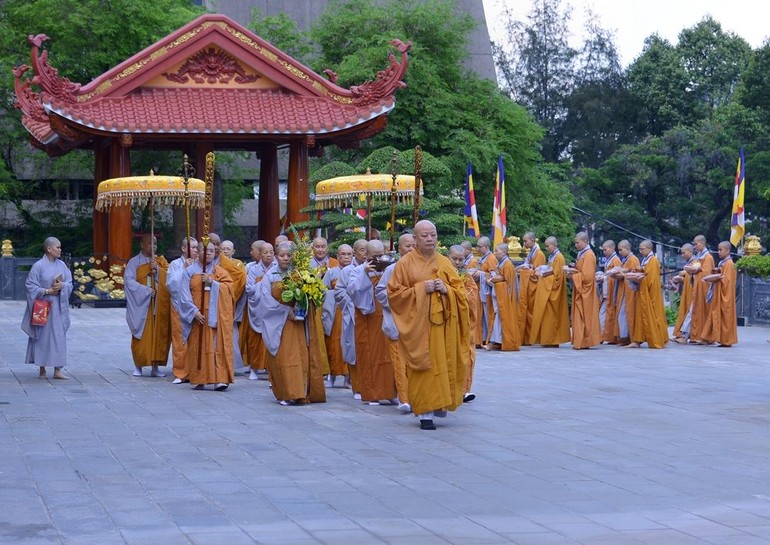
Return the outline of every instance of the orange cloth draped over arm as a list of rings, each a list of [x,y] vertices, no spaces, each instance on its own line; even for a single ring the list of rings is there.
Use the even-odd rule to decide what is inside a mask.
[[[703,340],[701,332],[705,325],[709,314],[709,305],[706,300],[709,284],[702,281],[703,277],[710,274],[714,266],[714,260],[711,254],[707,253],[703,258],[699,259],[701,267],[694,276],[693,293],[693,309],[690,340]]]
[[[498,267],[498,274],[505,280],[496,282],[493,285],[497,299],[500,324],[502,332],[502,337],[501,350],[506,351],[519,351],[521,344],[521,338],[518,308],[516,298],[516,271],[510,259],[504,259],[502,266]]]

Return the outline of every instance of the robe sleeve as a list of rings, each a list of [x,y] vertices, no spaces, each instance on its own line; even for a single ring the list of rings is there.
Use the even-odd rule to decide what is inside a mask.
[[[140,275],[140,266],[145,265],[140,261],[141,254],[130,259],[124,271],[124,291],[126,298],[126,320],[132,336],[138,339],[142,338],[148,310],[152,296],[152,288],[140,282],[145,280],[148,276],[147,271],[143,271]]]
[[[375,310],[374,293],[373,287],[369,275],[365,269],[365,265],[359,265],[352,270],[347,287],[348,294],[354,306],[364,315],[372,314]]]

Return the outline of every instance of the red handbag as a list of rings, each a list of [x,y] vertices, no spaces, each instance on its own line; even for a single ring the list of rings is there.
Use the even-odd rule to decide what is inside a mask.
[[[31,318],[31,324],[34,326],[43,326],[47,324],[49,314],[51,307],[51,302],[43,299],[36,299],[33,304]]]

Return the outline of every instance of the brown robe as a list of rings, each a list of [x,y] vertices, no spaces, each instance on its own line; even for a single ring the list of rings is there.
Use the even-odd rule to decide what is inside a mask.
[[[722,273],[722,278],[711,283],[711,297],[709,313],[701,331],[701,339],[708,342],[716,342],[724,346],[731,346],[738,342],[737,331],[736,298],[735,292],[736,288],[736,273],[732,259],[728,257],[719,263]],[[710,283],[702,282],[707,285]]]
[[[623,344],[627,344],[633,336],[635,320],[635,308],[637,296],[637,291],[632,288],[627,280],[619,278],[615,284],[616,294],[615,313],[616,311],[614,336],[616,343]],[[629,254],[624,262],[622,262],[624,271],[630,271],[640,269],[640,263],[637,257],[633,254]],[[622,318],[618,314],[624,311],[626,323],[628,328],[628,336],[623,336],[620,330],[620,323]]]
[[[399,340],[406,361],[409,389],[409,399],[414,413],[418,415],[441,409],[454,410],[462,404],[470,344],[470,328],[467,299],[465,286],[449,260],[437,253],[426,258],[420,251],[416,250],[399,259],[388,285],[388,296],[393,317],[400,333]],[[425,281],[441,278],[447,286],[448,293],[444,295],[437,292],[429,294],[425,292]]]
[[[710,252],[706,251],[704,256],[697,258],[701,265],[700,269],[694,274],[693,293],[693,308],[690,337],[690,341],[704,340],[701,331],[704,327],[709,316],[710,306],[706,300],[709,286],[708,283],[702,281],[703,277],[710,274],[714,266],[714,260]]]
[[[390,355],[390,341],[382,331],[383,313],[381,304],[374,298],[375,309],[373,313],[364,315],[357,306],[355,312],[355,340],[357,383],[363,402],[370,401],[391,400],[397,397],[393,364]],[[369,277],[373,296],[374,288],[379,281],[379,276]]]
[[[637,343],[647,342],[649,348],[656,349],[663,348],[668,340],[667,320],[664,306],[660,276],[660,266],[656,257],[652,255],[643,262],[642,268],[646,275],[639,283],[635,308],[635,316],[632,340]]]
[[[489,335],[490,337],[494,325],[495,315],[494,305],[491,294],[487,298],[486,302],[481,301],[481,287],[479,290],[480,305],[484,306],[484,313],[480,314],[482,320],[484,316],[486,317],[487,337],[481,335],[480,339],[481,344],[485,345],[489,343]],[[494,253],[490,251],[482,264],[480,257],[479,261],[480,265],[479,270],[484,272],[488,275],[489,273],[497,268],[498,263]]]
[[[694,277],[693,275],[683,270],[684,274],[684,279],[681,285],[680,297],[677,320],[674,327],[673,336],[677,338],[683,337],[681,329],[692,304]]]
[[[601,344],[601,329],[599,319],[599,301],[596,294],[596,284],[595,280],[596,266],[596,257],[589,245],[584,250],[578,254],[576,265],[577,272],[571,276],[573,287],[572,318],[572,344],[575,349],[587,348]]]
[[[169,264],[164,256],[156,256],[155,260],[158,267],[158,279],[155,297],[148,306],[147,315],[143,334],[141,339],[132,336],[131,343],[131,350],[135,366],[167,365],[172,333],[171,328],[171,315],[170,294],[167,288],[167,272]],[[141,285],[147,285],[148,278],[152,277],[152,272],[149,262],[139,266],[136,271],[136,281]],[[155,313],[153,317],[153,302]]]
[[[537,282],[531,280],[535,273],[536,268],[546,264],[546,259],[541,249],[536,244],[528,255],[525,262],[533,268],[519,268],[518,272],[519,278],[519,304],[518,308],[519,322],[521,333],[522,345],[530,345],[531,329],[534,314],[535,300],[537,288]]]
[[[208,324],[210,291],[205,291],[200,274],[193,274],[190,283],[190,291],[193,301],[207,320],[202,326],[194,319],[187,341],[187,357],[186,366],[190,383],[194,385],[223,383],[229,384],[234,382],[233,363],[233,349],[232,328],[234,312],[234,301],[231,290],[232,280],[227,272],[222,267],[214,265],[212,279],[220,283],[218,304],[217,327],[212,329]]]
[[[530,344],[539,344],[543,346],[555,346],[570,341],[570,327],[566,276],[564,272],[565,258],[560,252],[553,255],[549,264],[553,270],[553,274],[539,278],[536,283],[537,287],[530,336]]]
[[[605,312],[605,321],[602,334],[602,340],[611,344],[617,344],[619,340],[616,333],[617,325],[617,314],[618,310],[617,303],[616,284],[623,283],[623,279],[605,276],[604,282],[606,283],[607,290]],[[615,254],[605,263],[605,272],[622,265],[620,257]]]
[[[521,344],[521,336],[518,318],[518,309],[516,297],[516,271],[510,259],[504,259],[498,263],[496,280],[493,284],[497,302],[499,323],[502,331],[501,350],[506,351],[519,351]]]

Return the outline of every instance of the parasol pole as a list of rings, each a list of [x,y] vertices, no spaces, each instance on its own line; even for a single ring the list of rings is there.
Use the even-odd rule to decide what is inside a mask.
[[[203,275],[206,275],[206,250],[210,240],[209,235],[212,200],[214,173],[214,153],[210,152],[206,154],[205,163],[205,178],[204,176],[205,188],[204,221],[201,240],[203,247],[203,254],[202,263]],[[199,335],[198,356],[197,369],[201,370],[202,366],[203,332],[203,324],[199,329]],[[205,289],[202,289],[200,311],[204,318],[204,325],[206,321],[207,310],[205,307]]]
[[[391,195],[391,208],[390,231],[390,251],[394,252],[395,218],[395,211],[397,187],[398,163],[398,153],[394,150],[391,160],[391,174],[392,178]]]
[[[418,144],[415,148],[415,164],[414,168],[415,172],[414,199],[413,224],[416,225],[419,218],[419,211],[421,203],[421,198],[420,191],[422,187],[422,163],[423,159],[421,147]]]
[[[186,229],[187,251],[187,258],[191,258],[191,243],[190,241],[191,233],[189,199],[189,176],[190,178],[192,168],[189,162],[187,153],[183,155],[183,164],[181,170],[181,174],[183,179],[184,189],[184,203],[186,219]]]
[[[155,238],[154,233],[154,197],[152,193],[150,194],[149,209],[151,228],[151,254],[150,269],[151,287],[152,291],[150,304],[152,309],[151,314],[151,359],[152,364],[154,361],[155,333],[155,319],[157,300],[157,285],[155,276],[156,272]],[[153,169],[150,169],[149,175],[151,178],[155,174]]]
[[[367,232],[365,238],[370,241],[372,225],[371,224],[371,193],[367,193],[366,197],[367,207],[367,225],[368,223]]]

